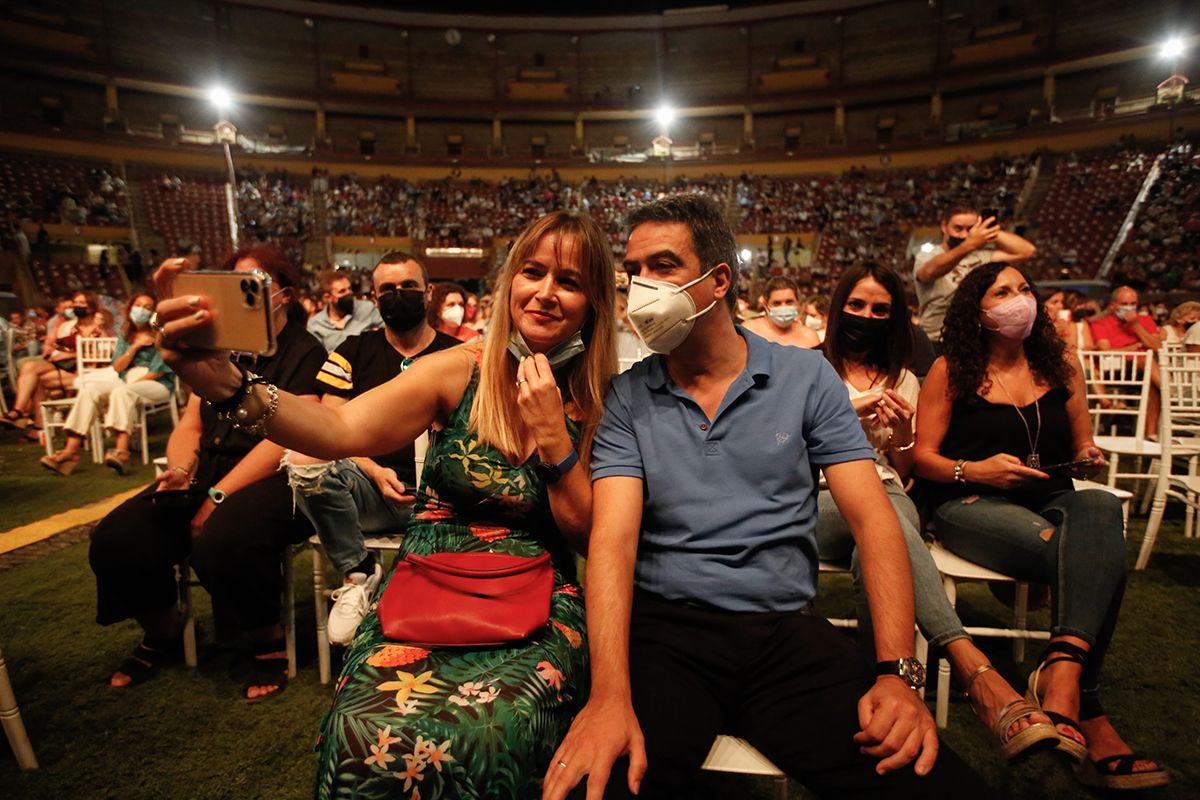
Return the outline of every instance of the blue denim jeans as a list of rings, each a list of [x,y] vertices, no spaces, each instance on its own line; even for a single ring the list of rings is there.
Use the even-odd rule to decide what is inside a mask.
[[[1082,691],[1096,691],[1102,662],[1116,625],[1126,581],[1126,565],[1121,502],[1110,493],[1100,490],[1058,492],[1035,511],[997,496],[970,496],[945,502],[936,509],[934,517],[938,537],[949,550],[973,562],[1020,579],[1048,584],[1052,595],[1052,634],[1077,636],[1092,645],[1080,683]]]
[[[947,600],[940,576],[920,532],[919,515],[915,506],[897,481],[885,481],[884,487],[900,524],[911,565],[916,621],[926,639],[935,647],[968,636],[954,609]],[[861,641],[867,646],[873,641],[869,633],[870,616],[857,553],[851,532],[828,491],[820,491],[818,498],[818,517],[816,535],[820,560],[843,565],[849,562],[853,576]]]
[[[365,560],[367,553],[364,543],[364,535],[400,533],[407,527],[411,519],[411,507],[399,505],[384,498],[371,478],[351,459],[307,465],[293,465],[285,458],[296,507],[310,520],[331,562],[344,574]]]

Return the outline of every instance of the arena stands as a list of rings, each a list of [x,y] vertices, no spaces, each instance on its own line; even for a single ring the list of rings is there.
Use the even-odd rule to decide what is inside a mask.
[[[125,182],[118,167],[109,163],[12,153],[0,158],[0,195],[3,199],[3,211],[16,214],[21,221],[33,223],[108,226],[128,226],[129,214]]]
[[[220,178],[199,173],[190,175],[164,172],[157,176],[141,180],[141,187],[149,226],[164,238],[169,253],[190,245],[198,245],[203,252],[215,258],[231,250],[231,239],[226,206],[225,185]]]

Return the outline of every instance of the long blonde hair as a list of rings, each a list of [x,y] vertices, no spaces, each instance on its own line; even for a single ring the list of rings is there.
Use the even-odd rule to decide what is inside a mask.
[[[563,403],[572,402],[582,419],[579,452],[586,463],[603,409],[604,396],[617,365],[614,318],[615,270],[608,238],[590,216],[561,210],[543,216],[526,227],[513,243],[496,280],[491,321],[482,349],[479,386],[472,405],[469,424],[471,432],[512,459],[521,458],[526,431],[513,393],[517,364],[507,350],[514,326],[509,302],[513,277],[530,258],[544,236],[557,233],[557,250],[575,246],[580,258],[582,288],[589,301],[589,314],[580,331],[587,350],[569,364]]]

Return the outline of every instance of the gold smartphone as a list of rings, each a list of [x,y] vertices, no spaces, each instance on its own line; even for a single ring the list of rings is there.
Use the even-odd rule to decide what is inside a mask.
[[[276,349],[276,339],[271,304],[273,279],[262,270],[242,271],[196,271],[188,270],[178,274],[173,281],[172,295],[176,297],[203,296],[212,315],[212,324],[203,330],[180,338],[183,342],[193,347],[273,355]]]

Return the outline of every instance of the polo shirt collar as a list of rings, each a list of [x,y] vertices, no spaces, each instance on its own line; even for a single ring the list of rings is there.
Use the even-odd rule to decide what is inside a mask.
[[[737,324],[734,329],[747,343],[747,361],[744,373],[749,375],[756,384],[770,377],[772,361],[771,345],[767,340],[744,329],[741,325]],[[666,356],[656,355],[651,358],[643,380],[651,391],[659,391],[666,387],[669,381],[669,376],[665,366]]]

